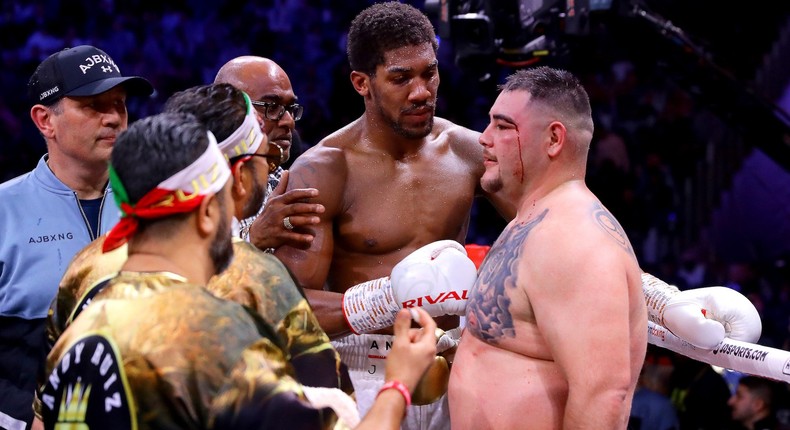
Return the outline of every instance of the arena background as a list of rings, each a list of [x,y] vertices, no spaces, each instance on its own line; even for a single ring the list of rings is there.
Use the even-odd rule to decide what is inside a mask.
[[[644,268],[684,288],[720,283],[741,290],[757,304],[766,321],[761,344],[790,348],[790,165],[787,114],[790,104],[790,7],[787,2],[645,1],[636,4],[646,15],[633,15],[635,2],[592,2],[600,7],[583,26],[565,24],[561,16],[547,8],[534,18],[542,23],[551,44],[547,56],[510,56],[497,52],[455,60],[459,53],[473,53],[478,33],[458,32],[443,35],[439,52],[441,79],[438,115],[481,132],[487,123],[487,111],[496,96],[496,86],[514,67],[499,63],[522,61],[566,67],[579,75],[590,93],[596,117],[596,133],[590,157],[588,183],[625,227]],[[125,75],[144,75],[158,91],[148,100],[129,100],[130,121],[157,112],[173,92],[212,81],[218,68],[232,57],[247,54],[271,57],[287,71],[306,113],[297,126],[304,149],[362,114],[362,102],[349,83],[344,41],[351,18],[371,1],[359,0],[166,1],[116,0],[6,0],[0,12],[0,39],[3,66],[0,70],[0,180],[7,180],[32,169],[46,149],[30,120],[25,84],[37,64],[56,49],[88,43],[109,52]],[[485,201],[476,204],[468,241],[489,245],[505,225]],[[495,28],[500,36],[532,41],[539,29]],[[472,12],[506,4],[506,0],[449,2]],[[533,1],[525,3],[564,7],[565,1]],[[424,10],[424,1],[408,2]]]

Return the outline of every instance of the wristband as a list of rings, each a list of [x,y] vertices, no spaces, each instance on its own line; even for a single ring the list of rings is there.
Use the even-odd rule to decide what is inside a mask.
[[[406,404],[407,409],[411,404],[411,395],[409,391],[406,387],[402,382],[396,380],[392,380],[382,385],[378,392],[377,397],[384,391],[390,389],[395,389],[400,392],[404,399]]]

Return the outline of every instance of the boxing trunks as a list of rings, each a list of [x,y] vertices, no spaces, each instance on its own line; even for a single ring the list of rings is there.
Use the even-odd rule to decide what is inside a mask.
[[[355,396],[361,417],[368,412],[375,400],[378,391],[384,382],[385,374],[386,358],[392,345],[393,336],[370,334],[356,335],[352,334],[332,341],[342,360],[348,367],[348,372],[354,387]],[[447,402],[447,396],[446,391],[439,399],[432,403],[421,405],[413,405],[408,408],[407,414],[401,426],[402,430],[445,430],[450,428],[449,408]],[[460,338],[460,329],[446,332],[456,340]]]

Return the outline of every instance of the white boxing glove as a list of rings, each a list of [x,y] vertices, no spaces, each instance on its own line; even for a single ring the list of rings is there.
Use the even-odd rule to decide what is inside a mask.
[[[762,326],[760,316],[753,304],[744,296],[735,290],[724,287],[707,287],[682,291],[647,273],[642,273],[642,284],[647,303],[649,320],[666,328],[679,338],[699,348],[712,349],[726,337],[745,342],[755,343],[760,338]]]
[[[431,243],[418,249],[407,256],[393,268],[390,276],[366,282],[352,287],[346,291],[343,297],[343,313],[352,331],[357,334],[373,331],[392,326],[397,312],[402,308],[419,307],[424,309],[433,317],[445,315],[464,315],[468,298],[468,291],[475,282],[477,272],[474,263],[469,259],[463,246],[453,240],[444,240]]]

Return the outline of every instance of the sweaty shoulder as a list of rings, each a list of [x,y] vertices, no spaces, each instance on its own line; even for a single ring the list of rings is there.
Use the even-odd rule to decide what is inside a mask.
[[[347,159],[347,152],[353,148],[354,143],[359,141],[362,135],[353,128],[353,123],[328,136],[299,156],[289,170],[290,172],[288,189],[303,188],[331,189],[335,187],[342,187],[346,179],[348,166]]]
[[[452,151],[456,153],[463,159],[472,163],[478,164],[481,170],[483,169],[482,160],[482,147],[479,143],[479,132],[464,127],[442,118],[436,117],[434,120],[434,127],[432,133],[435,139],[440,140],[446,140]]]

